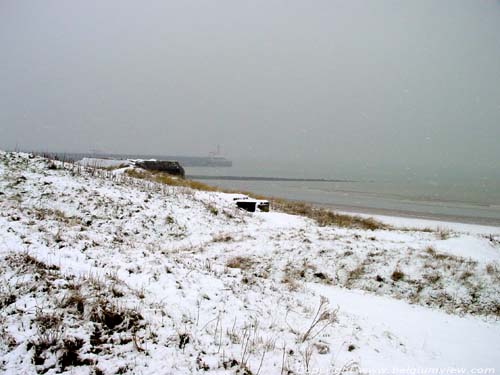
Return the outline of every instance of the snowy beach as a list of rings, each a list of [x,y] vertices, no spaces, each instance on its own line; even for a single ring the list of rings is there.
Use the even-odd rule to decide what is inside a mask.
[[[436,373],[493,373],[500,370],[500,228],[494,227],[382,216],[375,218],[388,226],[383,229],[367,230],[354,227],[322,226],[310,218],[272,211],[251,213],[237,209],[232,194],[194,190],[130,177],[124,168],[111,171],[55,162],[25,154],[0,152],[0,330],[0,371],[7,374],[65,373],[72,374],[184,374],[188,373],[253,374],[417,373],[426,370]]]

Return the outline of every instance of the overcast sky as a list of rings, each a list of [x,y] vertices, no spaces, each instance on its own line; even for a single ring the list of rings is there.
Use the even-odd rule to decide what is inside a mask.
[[[167,1],[93,0],[77,1],[0,1],[0,147],[62,151],[91,151],[204,155],[220,144],[229,158],[322,165],[330,163],[355,168],[370,166],[435,167],[463,170],[481,169],[499,174],[500,148],[500,2],[491,0],[389,0],[245,1],[227,0]]]

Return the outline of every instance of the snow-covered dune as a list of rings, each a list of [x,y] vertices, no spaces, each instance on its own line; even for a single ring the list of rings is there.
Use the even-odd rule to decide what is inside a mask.
[[[408,228],[375,231],[319,226],[311,219],[274,212],[250,213],[236,209],[232,194],[199,191],[134,179],[123,174],[52,162],[25,154],[0,153],[0,372],[10,374],[60,373],[77,374],[176,374],[199,373],[229,374],[384,373],[414,373],[418,371],[457,370],[463,373],[500,368],[500,229],[470,226],[431,230],[415,224]]]
[[[75,163],[82,166],[92,167],[105,168],[117,168],[129,166],[133,163],[129,160],[107,159],[101,158],[84,158],[79,161]]]

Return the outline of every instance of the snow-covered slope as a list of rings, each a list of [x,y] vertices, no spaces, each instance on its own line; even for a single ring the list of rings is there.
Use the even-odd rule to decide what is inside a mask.
[[[370,373],[399,373],[409,369],[464,367],[467,372],[479,367],[500,368],[500,265],[500,231],[434,231],[401,229],[372,231],[319,226],[310,219],[278,213],[248,213],[237,209],[230,194],[197,191],[128,178],[125,174],[51,162],[24,154],[0,153],[0,339],[1,371],[5,373],[137,374],[236,373],[256,374],[361,372]]]

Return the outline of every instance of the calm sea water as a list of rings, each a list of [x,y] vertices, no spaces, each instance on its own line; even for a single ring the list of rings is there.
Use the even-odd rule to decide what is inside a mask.
[[[332,207],[345,211],[400,215],[424,218],[436,218],[453,221],[468,222],[500,226],[500,182],[482,178],[465,179],[445,177],[441,178],[435,176],[427,177],[414,176],[399,178],[392,178],[386,175],[375,176],[370,173],[364,180],[360,174],[355,181],[341,182],[286,181],[207,180],[203,182],[221,187],[296,200],[300,200]],[[350,179],[350,176],[322,176],[317,174],[299,173],[284,168],[273,170],[259,170],[247,165],[237,166],[230,168],[187,168],[187,175],[236,176],[247,176]]]

